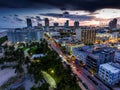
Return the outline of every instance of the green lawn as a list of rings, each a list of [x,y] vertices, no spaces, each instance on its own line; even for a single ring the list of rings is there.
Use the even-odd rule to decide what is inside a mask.
[[[51,88],[56,88],[56,86],[57,88],[56,83],[54,79],[51,75],[44,71],[42,71],[43,76],[44,78],[47,82],[47,84],[48,82]]]

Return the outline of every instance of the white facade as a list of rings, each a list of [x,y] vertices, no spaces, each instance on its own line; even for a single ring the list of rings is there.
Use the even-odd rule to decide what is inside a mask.
[[[81,37],[82,29],[78,28],[76,30],[76,39],[81,41]]]
[[[96,34],[96,37],[103,38],[104,37],[108,37],[110,39],[117,39],[119,34],[116,32],[112,33],[100,33]]]
[[[102,79],[107,83],[112,86],[113,85],[120,82],[120,68],[119,66],[118,68],[116,63],[109,62],[111,63],[101,64],[99,67],[99,72],[98,73],[101,78]]]
[[[115,32],[111,34],[111,39],[117,39],[119,34],[117,33],[119,32]]]
[[[49,32],[49,35],[52,37],[56,36],[60,36],[60,33],[58,32]]]
[[[17,29],[19,30],[11,30],[7,32],[8,40],[10,42],[16,43],[19,42],[23,42],[36,41],[41,41],[39,40],[43,38],[43,30],[35,29],[24,29],[26,30],[22,29]]]

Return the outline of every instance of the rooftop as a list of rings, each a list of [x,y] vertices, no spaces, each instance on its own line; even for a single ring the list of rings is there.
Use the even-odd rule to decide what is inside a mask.
[[[112,73],[116,73],[120,72],[120,69],[116,67],[112,64],[112,62],[111,62],[109,63],[108,63],[100,65],[101,66],[106,69],[110,71]]]

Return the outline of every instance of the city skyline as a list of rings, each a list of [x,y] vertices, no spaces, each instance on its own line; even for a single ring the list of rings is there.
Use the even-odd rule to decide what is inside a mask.
[[[102,25],[108,25],[108,22],[114,18],[117,18],[118,20],[118,24],[120,24],[120,20],[119,22],[120,16],[119,17],[120,13],[119,1],[109,0],[88,0],[81,1],[83,0],[78,0],[72,1],[74,0],[69,1],[67,0],[63,1],[55,0],[21,0],[23,1],[15,0],[10,0],[12,1],[8,3],[6,0],[1,0],[0,3],[0,15],[1,13],[0,20],[0,27],[3,28],[7,28],[22,27],[26,27],[26,18],[31,18],[33,23],[33,26],[37,25],[37,22],[42,23],[40,24],[44,25],[44,19],[47,18],[50,20],[50,26],[57,22],[60,24],[58,25],[64,25],[65,21],[68,20],[70,21],[70,26],[72,26],[74,25],[74,21],[79,21],[79,22],[81,26],[86,25],[88,26],[93,25],[97,26]]]
[[[120,90],[120,5],[120,1],[112,0],[8,0],[0,0],[0,78],[0,90]]]

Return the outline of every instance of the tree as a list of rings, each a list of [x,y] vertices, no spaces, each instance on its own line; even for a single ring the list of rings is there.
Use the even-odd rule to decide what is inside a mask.
[[[39,90],[49,90],[49,86],[51,86],[47,83],[43,83],[45,84],[41,84],[43,85],[39,87]]]

